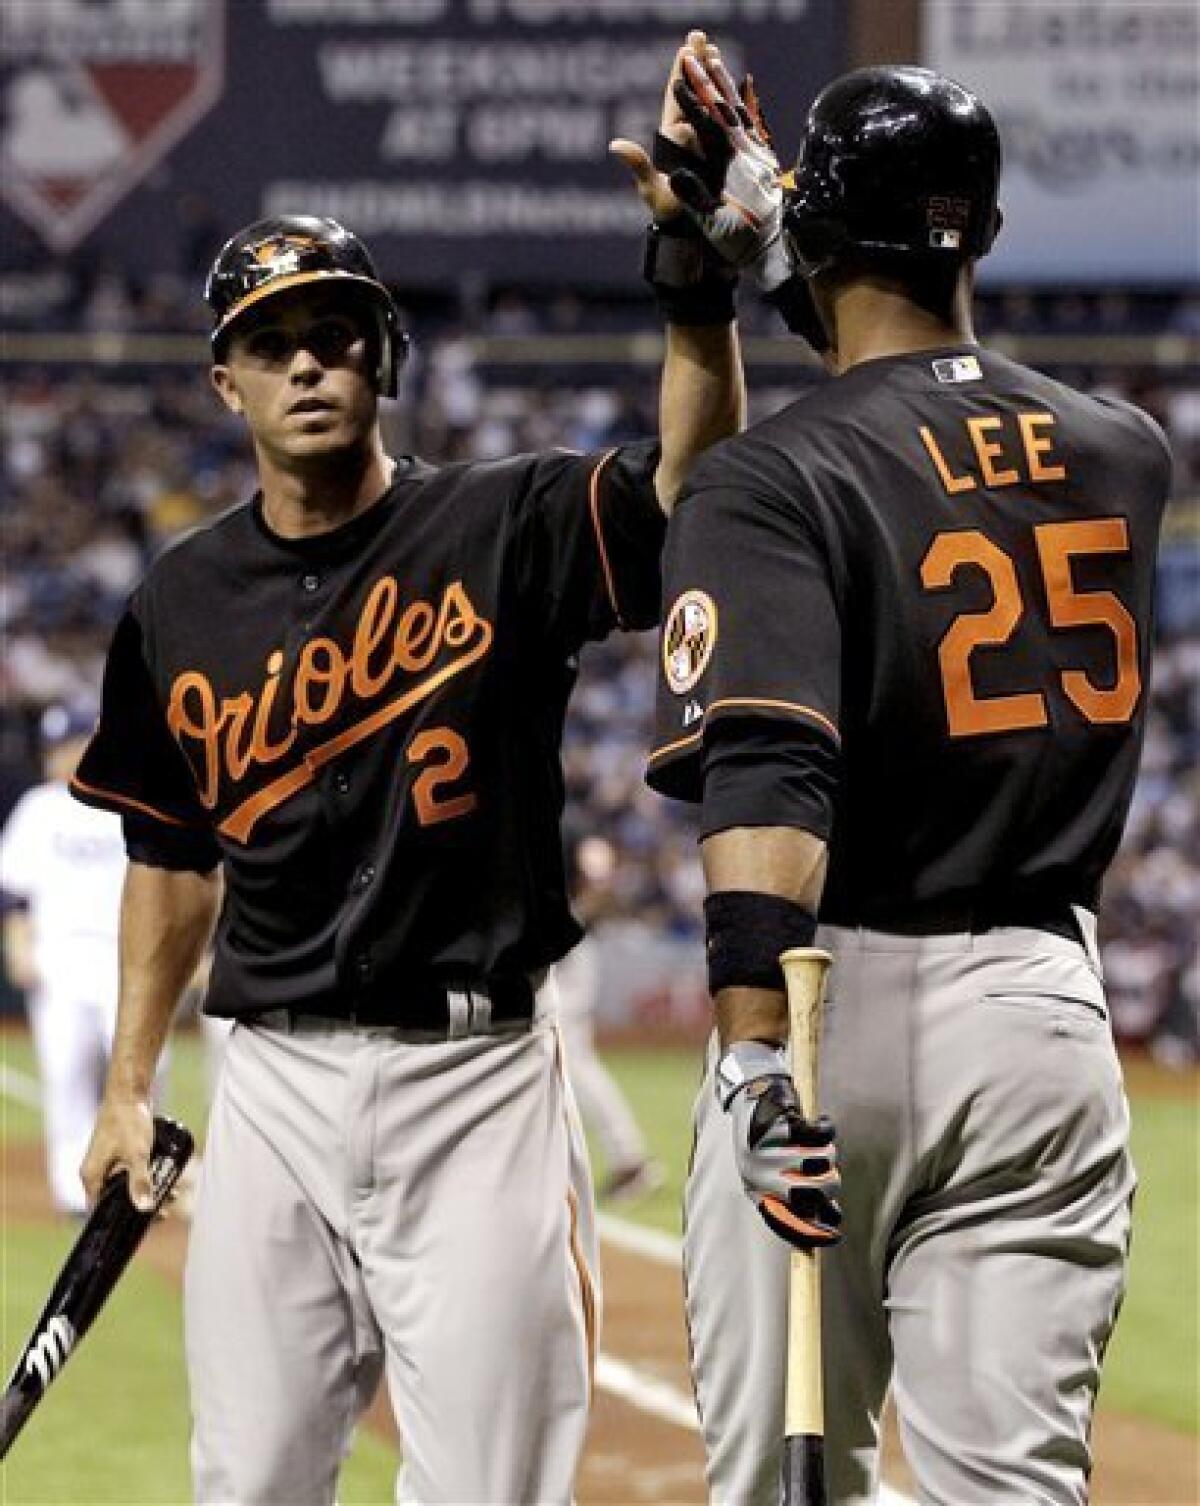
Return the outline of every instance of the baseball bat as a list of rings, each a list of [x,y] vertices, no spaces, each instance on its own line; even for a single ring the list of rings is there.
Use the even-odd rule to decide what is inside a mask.
[[[186,1126],[162,1117],[155,1117],[150,1167],[155,1203],[149,1212],[137,1209],[128,1195],[128,1174],[120,1171],[108,1180],[62,1267],[45,1307],[9,1379],[0,1406],[0,1459],[5,1457],[22,1428],[98,1314],[125,1269],[151,1223],[176,1184],[193,1150],[193,1138]]]
[[[825,1506],[820,1270],[816,1251],[792,1250],[790,1267],[783,1473],[783,1506]],[[786,982],[790,1023],[791,1070],[805,1118],[817,1117],[817,1054],[826,974],[832,959],[829,953],[816,948],[795,948],[784,952],[780,959]]]

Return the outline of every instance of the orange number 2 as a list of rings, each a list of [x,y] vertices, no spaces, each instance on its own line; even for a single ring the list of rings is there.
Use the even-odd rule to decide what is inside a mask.
[[[977,566],[987,574],[993,591],[993,606],[986,612],[958,615],[938,648],[950,735],[965,736],[1043,726],[1049,720],[1044,697],[1039,691],[983,698],[975,694],[970,671],[970,654],[978,647],[1000,645],[1009,640],[1022,614],[1023,605],[1015,568],[1010,557],[981,531],[973,530],[938,534],[921,564],[921,580],[927,590],[943,590],[950,586],[957,571],[964,566]]]
[[[958,615],[943,638],[938,651],[949,732],[958,737],[1042,727],[1048,720],[1046,699],[1041,691],[984,697],[975,693],[969,658],[978,647],[1000,647],[1010,639],[1026,609],[1012,558],[978,529],[942,533],[934,538],[920,566],[921,582],[929,592],[949,589],[959,569],[970,565],[986,573],[994,602],[988,611]],[[1083,670],[1067,669],[1060,674],[1064,695],[1092,723],[1121,723],[1130,719],[1141,692],[1136,623],[1124,605],[1109,591],[1077,591],[1073,581],[1071,563],[1075,556],[1129,553],[1128,527],[1123,518],[1115,517],[1035,526],[1034,532],[1052,627],[1063,629],[1085,626],[1106,628],[1115,642],[1116,682],[1110,687],[1097,686]]]
[[[410,765],[426,764],[413,784],[413,801],[419,825],[427,826],[465,815],[477,807],[476,793],[467,791],[448,798],[438,795],[443,786],[457,782],[465,773],[469,763],[469,749],[461,735],[446,726],[420,732],[407,747],[407,759]]]

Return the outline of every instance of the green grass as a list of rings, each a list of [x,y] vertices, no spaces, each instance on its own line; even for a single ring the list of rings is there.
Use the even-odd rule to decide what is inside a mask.
[[[152,1270],[135,1264],[30,1425],[0,1476],[0,1500],[7,1506],[42,1504],[168,1506],[187,1501],[187,1415],[177,1290]],[[1104,1377],[1103,1405],[1196,1432],[1198,1224],[1197,1115],[1195,1104],[1144,1097],[1134,1099],[1134,1142],[1141,1175],[1130,1290]],[[622,1215],[677,1234],[681,1188],[690,1147],[690,1118],[701,1058],[698,1050],[609,1052],[608,1062],[632,1101],[653,1152],[668,1169],[668,1186]],[[5,1229],[1,1257],[3,1363],[11,1365],[40,1307],[74,1231],[16,1226]],[[348,1506],[390,1502],[395,1464],[390,1448],[373,1436],[361,1435],[343,1475],[340,1499]],[[202,1049],[196,1036],[178,1036],[167,1107],[200,1132],[205,1098]],[[38,1133],[38,1115],[3,1098],[2,1136],[27,1141]],[[9,1031],[3,1036],[4,1064],[27,1075],[34,1071],[27,1040]]]
[[[644,1132],[650,1152],[663,1164],[667,1174],[664,1186],[631,1208],[619,1207],[620,1215],[678,1236],[681,1230],[681,1193],[691,1149],[691,1120],[693,1100],[698,1086],[702,1057],[699,1049],[626,1049],[606,1054],[605,1059],[627,1097]]]
[[[1200,1269],[1200,1115],[1195,1101],[1140,1098],[1133,1101],[1133,1144],[1141,1181],[1135,1204],[1134,1231],[1128,1292],[1105,1369],[1101,1395],[1104,1406],[1163,1421],[1185,1431],[1200,1432],[1200,1314],[1198,1308]]]

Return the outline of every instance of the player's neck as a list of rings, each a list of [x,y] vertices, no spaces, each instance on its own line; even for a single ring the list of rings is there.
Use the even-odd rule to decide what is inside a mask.
[[[263,516],[268,526],[281,537],[296,538],[318,535],[339,527],[377,503],[390,486],[395,466],[384,450],[381,435],[376,428],[362,449],[297,462],[294,458],[277,456],[259,447],[257,453]]]
[[[958,345],[976,345],[971,310],[970,286],[965,281],[959,285],[949,317],[940,316],[922,307],[895,287],[873,279],[860,279],[847,284],[834,294],[837,335],[837,368],[842,372],[869,360]]]

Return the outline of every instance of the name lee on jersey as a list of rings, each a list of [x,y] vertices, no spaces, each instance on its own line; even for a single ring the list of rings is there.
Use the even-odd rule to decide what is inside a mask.
[[[1053,435],[1044,431],[1054,428],[1057,419],[1049,412],[1022,412],[1000,416],[974,416],[963,421],[970,449],[974,455],[976,468],[956,472],[946,457],[946,449],[928,426],[922,426],[918,432],[946,494],[953,495],[974,490],[981,486],[994,489],[1026,483],[1062,482],[1068,477],[1065,465],[1052,462]]]

